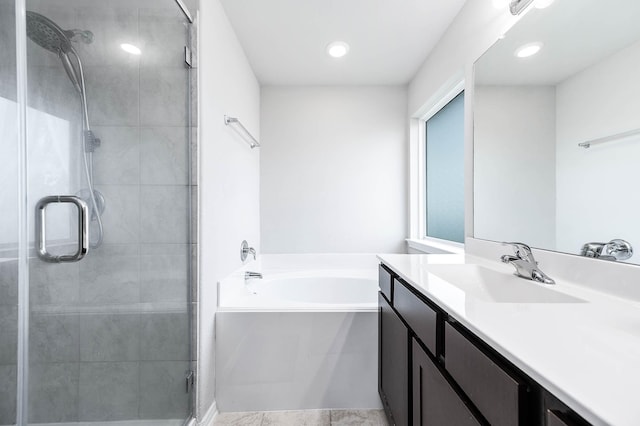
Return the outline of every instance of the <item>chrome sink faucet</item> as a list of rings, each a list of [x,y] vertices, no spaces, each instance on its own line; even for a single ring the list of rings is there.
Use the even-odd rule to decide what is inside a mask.
[[[513,247],[515,255],[505,255],[501,256],[501,261],[504,263],[509,263],[515,267],[516,269],[515,275],[527,279],[546,284],[555,284],[554,280],[548,276],[538,268],[538,263],[534,257],[530,247],[524,243],[514,242],[503,242],[502,245],[509,245]]]

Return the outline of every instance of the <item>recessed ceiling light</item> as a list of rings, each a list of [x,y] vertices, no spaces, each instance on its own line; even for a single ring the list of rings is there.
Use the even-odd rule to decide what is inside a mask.
[[[132,44],[124,43],[120,45],[120,46],[123,50],[131,54],[135,55],[139,55],[142,53],[140,49]]]
[[[349,46],[347,43],[340,41],[336,41],[331,43],[327,47],[327,53],[332,57],[336,58],[340,58],[346,55],[349,51]]]
[[[555,0],[536,0],[535,5],[534,3],[535,8],[539,9],[543,9],[551,5],[554,1]]]
[[[544,44],[540,42],[535,42],[533,43],[529,43],[522,46],[517,49],[514,54],[520,58],[524,58],[532,56],[536,54],[540,51]]]

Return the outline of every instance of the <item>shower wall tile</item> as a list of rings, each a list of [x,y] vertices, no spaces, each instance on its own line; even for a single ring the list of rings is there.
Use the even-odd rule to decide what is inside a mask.
[[[80,277],[82,284],[80,292],[80,299],[82,303],[95,305],[110,304],[126,304],[138,302],[140,294],[139,283],[139,258],[138,247],[134,245],[111,245],[105,244],[83,260],[80,264]]]
[[[7,63],[3,61],[0,65],[0,97],[16,102],[17,98],[17,88],[16,69],[15,64]],[[15,51],[10,53],[15,54]]]
[[[140,239],[140,224],[141,218],[140,187],[133,185],[101,185],[95,187],[104,194],[106,202],[105,210],[102,217],[104,230],[104,244],[126,244],[137,243]],[[148,207],[142,202],[142,208],[146,216]]]
[[[188,243],[188,236],[189,218],[185,208],[188,204],[189,194],[189,187],[185,186],[141,186],[140,202],[144,213],[144,218],[141,222],[140,227],[141,234],[140,239],[142,243]]]
[[[114,127],[96,126],[92,128],[95,136],[101,140],[101,146],[95,151],[94,158],[94,171],[95,183],[98,185],[135,185],[140,183],[140,163],[139,130],[137,127]]]
[[[198,240],[199,224],[197,218],[199,206],[199,193],[198,186],[191,186],[189,189],[191,196],[190,200],[191,204],[191,221],[190,232],[191,230],[190,241],[197,244]]]
[[[190,284],[189,288],[190,292],[190,302],[194,303],[199,301],[198,283],[199,277],[198,251],[198,244],[191,244],[191,255],[190,259],[191,263],[190,268]]]
[[[142,8],[139,11],[140,41],[144,53],[141,57],[140,66],[153,68],[164,67],[184,68],[184,48],[186,44],[187,28],[185,21],[181,13],[173,9],[152,9]]]
[[[80,363],[79,396],[79,421],[108,421],[134,419],[138,418],[139,394],[139,364],[135,362],[110,362],[106,363]]]
[[[188,183],[189,175],[188,163],[189,159],[189,135],[190,129],[186,127],[154,127],[140,129],[140,171],[142,184],[186,185]]]
[[[78,395],[79,379],[77,363],[57,363],[35,364],[31,363],[29,373],[29,423],[46,423],[73,422],[78,420]]]
[[[64,263],[56,264],[48,263],[36,258],[32,258],[29,263],[29,269],[30,301],[35,305],[55,305],[59,304],[74,305],[78,303],[79,299],[80,286],[79,279],[79,263]]]
[[[17,260],[10,260],[0,259],[0,305],[18,305],[18,267]]]
[[[185,379],[189,365],[189,361],[179,361],[157,362],[146,361],[140,363],[140,418],[173,419],[186,418],[187,412],[189,395],[186,391]]]
[[[27,102],[28,106],[37,110],[69,121],[73,123],[80,123],[81,111],[79,96],[61,64],[59,60],[53,66],[47,67],[38,67],[29,65],[28,70],[28,87]]]
[[[189,35],[191,44],[192,56],[192,68],[198,68],[199,59],[198,56],[198,28],[199,24],[198,17],[194,15],[194,22],[189,27]]]
[[[198,160],[199,156],[198,143],[198,131],[197,127],[191,127],[191,137],[190,135],[191,153],[190,163],[191,171],[190,173],[191,177],[191,185],[198,185],[199,177],[199,167]]]
[[[16,51],[15,46],[16,42],[15,31],[15,8],[13,2],[3,1],[0,4],[0,52],[5,52],[2,62],[0,64],[0,97],[16,101]]]
[[[198,126],[198,114],[199,110],[198,105],[198,95],[197,97],[198,86],[197,69],[193,69],[189,71],[190,87],[190,109],[189,113],[191,117],[190,120],[190,124],[193,128]]]
[[[59,314],[37,313],[32,313],[30,321],[29,348],[29,356],[31,362],[73,362],[79,360],[79,318],[77,314],[63,315]]]
[[[197,351],[198,333],[198,326],[197,328],[198,320],[198,302],[192,302],[189,304],[190,326],[190,335],[191,339],[190,354],[190,359],[193,363],[197,360],[197,356],[198,350]]]
[[[184,68],[141,68],[140,73],[140,125],[145,126],[178,126],[182,127],[188,125],[188,115],[187,111],[188,105],[188,75]]]
[[[17,385],[17,369],[16,365],[0,365],[0,425],[14,425],[16,421]]]
[[[4,305],[0,305],[0,330],[3,330],[0,334],[0,364],[15,364],[17,360],[18,314],[18,310],[17,306]]]
[[[77,19],[73,27],[91,31],[93,35],[93,42],[89,44],[75,43],[85,66],[107,66],[112,65],[137,66],[140,60],[140,56],[129,54],[119,47],[122,43],[126,43],[141,47],[138,31],[138,17],[136,11],[131,8],[115,8],[111,6],[102,7],[98,5],[77,8]]]
[[[189,271],[188,254],[188,246],[184,245],[178,245],[180,253],[162,254],[148,256],[144,249],[140,261],[140,302],[187,302],[188,290],[187,284]]]
[[[162,361],[185,361],[189,359],[189,333],[188,324],[189,319],[186,311],[181,313],[160,313],[142,314],[141,355],[141,360]]]
[[[112,361],[134,361],[139,360],[140,318],[138,314],[117,314],[113,315],[91,315],[83,316],[80,325],[80,360],[85,361],[103,362]]]
[[[100,67],[87,67],[85,72],[86,78],[90,120],[93,125],[112,126],[137,126],[139,122],[139,71],[137,66],[102,66]]]

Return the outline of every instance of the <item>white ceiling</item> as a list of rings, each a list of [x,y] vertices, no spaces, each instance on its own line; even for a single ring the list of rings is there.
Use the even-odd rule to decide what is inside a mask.
[[[487,85],[555,85],[578,72],[640,39],[640,26],[637,21],[640,14],[640,0],[557,0],[547,9],[532,9],[500,40],[481,57],[476,64],[475,73],[476,83]],[[514,56],[515,50],[524,44],[537,41],[545,43],[543,49],[536,55],[529,58],[521,59]]]
[[[245,51],[260,83],[264,85],[391,85],[408,83],[464,4],[465,0],[221,0],[226,12]],[[335,40],[346,41],[350,46],[350,52],[345,58],[333,59],[326,54],[326,45]]]

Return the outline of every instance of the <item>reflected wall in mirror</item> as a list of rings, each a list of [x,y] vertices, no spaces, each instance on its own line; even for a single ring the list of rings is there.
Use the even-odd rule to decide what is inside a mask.
[[[615,138],[583,148],[580,143],[640,129],[640,2],[633,0],[556,0],[549,8],[530,10],[508,33],[485,53],[475,64],[474,137],[474,238],[501,241],[523,241],[538,248],[578,254],[586,242],[609,242],[617,238],[628,240],[640,253],[640,192],[637,188],[640,177],[640,134]],[[542,42],[542,49],[532,57],[518,58],[515,53],[519,47],[532,42]],[[627,262],[640,263],[640,254],[635,254]]]

